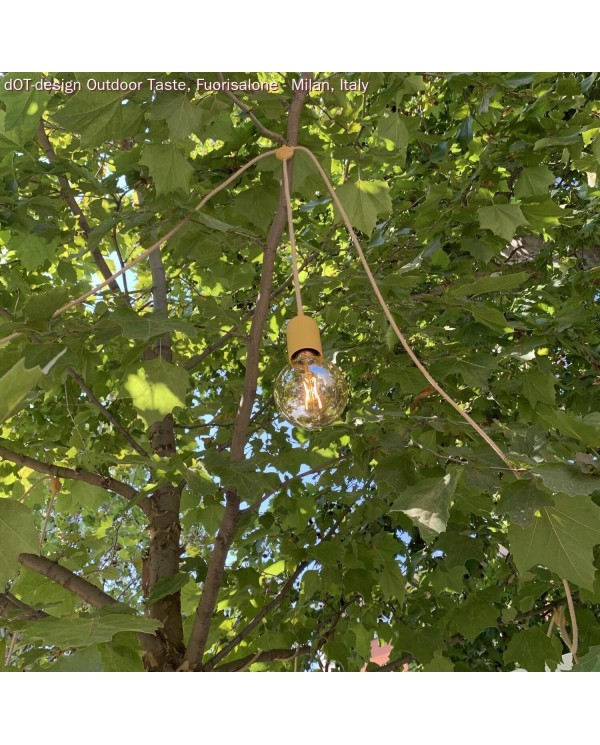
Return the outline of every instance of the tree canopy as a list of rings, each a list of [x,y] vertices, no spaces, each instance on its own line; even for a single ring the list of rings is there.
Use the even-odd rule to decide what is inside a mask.
[[[456,671],[552,670],[572,651],[577,671],[600,670],[600,387],[599,283],[600,279],[600,82],[595,73],[314,73],[145,73],[141,74],[9,73],[0,80],[0,670],[49,671],[375,670]],[[416,369],[377,302],[338,210],[312,162],[301,150],[288,161],[305,312],[321,326],[325,356],[342,368],[350,389],[350,404],[333,426],[310,432],[287,425],[274,407],[274,380],[286,363],[285,325],[296,314],[281,161],[271,154],[237,175],[248,161],[285,143],[309,148],[334,183],[393,318],[430,374],[501,450],[503,460]],[[372,640],[391,645],[390,662],[380,669],[370,661]],[[111,275],[155,244],[161,246],[116,279]],[[63,308],[105,279],[108,284],[80,303]],[[197,203],[231,178],[200,210]]]

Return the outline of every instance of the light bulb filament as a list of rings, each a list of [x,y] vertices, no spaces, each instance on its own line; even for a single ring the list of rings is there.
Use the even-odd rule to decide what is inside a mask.
[[[310,377],[307,376],[303,381],[303,385],[305,393],[305,406],[307,410],[312,410],[316,409],[321,410],[323,406],[319,393],[318,386],[318,382],[316,377],[311,375]]]

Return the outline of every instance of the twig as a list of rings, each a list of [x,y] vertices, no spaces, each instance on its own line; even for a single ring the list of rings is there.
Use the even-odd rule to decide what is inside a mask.
[[[111,231],[111,236],[114,248],[121,268],[124,268],[125,264],[119,245],[117,235],[117,225],[116,222]],[[127,299],[128,305],[132,306],[131,305],[131,300],[128,285],[126,273],[123,273],[123,284],[124,294]],[[120,207],[120,200],[119,205]]]
[[[297,567],[293,574],[288,578],[274,598],[262,608],[246,626],[203,666],[203,671],[210,671],[249,635],[271,611],[278,607],[284,600],[296,580],[308,565],[309,561],[302,561]]]
[[[535,608],[531,610],[520,613],[515,617],[511,623],[516,623],[538,615],[546,615],[550,612],[566,603],[566,598],[561,598],[540,608]]]
[[[300,655],[311,652],[311,648],[307,644],[293,649],[276,649],[268,650],[246,656],[242,658],[225,663],[219,667],[215,668],[215,672],[230,672],[241,671],[250,665],[256,662],[278,661],[276,660],[287,661],[292,660]]]
[[[35,481],[24,493],[21,497],[18,498],[18,501],[24,501],[27,496],[31,493],[36,486],[45,481],[50,477],[48,476],[43,476]]]
[[[265,501],[275,494],[286,488],[289,484],[302,479],[307,476],[313,475],[322,471],[335,467],[348,456],[343,455],[329,460],[322,465],[288,478],[282,482],[274,489],[241,511],[242,514],[252,511],[262,504]]]
[[[39,546],[40,553],[46,538],[46,533],[49,520],[57,495],[61,488],[61,481],[55,477],[51,479],[50,496],[42,529],[40,533]]]
[[[85,238],[88,239],[92,229],[88,222],[84,213],[71,192],[71,187],[66,176],[59,174],[58,179],[61,189],[61,194],[73,214],[77,219],[79,227]],[[112,277],[112,273],[99,248],[95,248],[91,250],[91,254],[98,268],[112,290],[121,294],[121,289]],[[45,130],[43,118],[41,119],[38,130],[38,139],[50,163],[56,163],[56,154],[49,139]],[[127,305],[130,298],[126,297]]]
[[[149,457],[147,451],[142,448],[133,437],[120,423],[107,407],[104,406],[94,394],[80,375],[69,366],[66,371],[76,382],[89,399],[99,410],[104,416],[113,426],[118,433],[129,443],[138,454],[145,457]]]
[[[221,91],[253,122],[256,128],[263,136],[268,138],[274,142],[284,145],[286,142],[285,138],[280,134],[272,131],[265,127],[258,119],[249,107],[245,104],[232,92],[228,90]],[[224,78],[223,73],[219,72],[217,75],[220,81],[224,83]]]
[[[79,468],[73,469],[46,463],[26,455],[12,451],[0,444],[0,458],[7,460],[16,464],[26,466],[38,472],[59,478],[76,480],[95,485],[118,494],[131,501],[135,500],[139,494],[136,489],[112,477],[89,472]],[[149,508],[148,500],[142,500],[139,506],[146,512]]]
[[[11,619],[18,620],[24,619],[27,620],[36,620],[48,616],[45,612],[34,608],[24,603],[9,592],[0,593],[0,618],[6,618],[9,611]]]

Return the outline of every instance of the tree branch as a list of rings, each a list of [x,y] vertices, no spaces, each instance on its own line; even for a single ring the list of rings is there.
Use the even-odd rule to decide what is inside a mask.
[[[514,624],[532,617],[540,615],[546,615],[555,609],[567,604],[567,598],[563,597],[540,608],[535,608],[529,611],[519,613],[513,620],[511,623]]]
[[[261,609],[251,621],[229,642],[202,667],[202,671],[210,671],[249,635],[271,611],[278,607],[283,601],[293,586],[296,580],[308,565],[309,561],[302,561],[298,566],[291,576],[285,582],[275,597]]]
[[[274,649],[263,651],[259,653],[251,654],[239,659],[228,662],[214,669],[215,672],[228,672],[241,671],[252,664],[259,662],[263,662],[281,660],[291,660],[312,650],[308,644],[294,649]]]
[[[59,174],[58,179],[61,189],[61,195],[69,207],[71,212],[77,219],[79,228],[87,240],[92,229],[87,220],[84,213],[71,192],[71,187],[66,176]],[[54,164],[56,161],[56,154],[46,132],[43,119],[41,119],[38,130],[38,139],[50,163]],[[111,277],[112,273],[105,260],[99,248],[92,248],[91,254],[98,268],[105,279]],[[114,279],[109,284],[110,288],[116,293],[121,294],[121,289]],[[128,305],[129,305],[129,297],[124,297]]]
[[[257,130],[264,136],[279,144],[284,145],[286,144],[285,138],[280,134],[272,131],[265,127],[258,119],[249,107],[244,104],[237,96],[230,91],[224,90],[223,92],[254,124]],[[224,82],[224,78],[223,73],[217,73],[220,82]]]
[[[263,263],[258,297],[253,316],[247,346],[246,369],[242,395],[234,423],[230,457],[235,461],[243,460],[248,427],[256,395],[262,334],[270,307],[274,264],[277,248],[286,225],[287,215],[285,192],[282,184],[277,209],[266,240],[263,256]],[[209,561],[207,574],[202,594],[196,610],[196,615],[184,661],[193,670],[201,667],[213,613],[224,574],[224,568],[228,552],[236,532],[240,517],[240,498],[235,489],[227,492],[225,512],[215,541],[215,545]],[[302,109],[306,95],[305,91],[300,90],[295,93],[288,120],[288,144],[297,144]],[[290,180],[292,175],[292,162],[288,160],[287,164]],[[303,74],[304,79],[311,74]]]
[[[15,620],[38,620],[48,615],[43,611],[35,609],[21,601],[9,593],[0,593],[0,618]]]
[[[407,654],[403,656],[387,663],[379,667],[371,672],[388,672],[393,671],[413,661],[414,657],[410,654]]]
[[[214,547],[210,557],[207,573],[201,597],[197,607],[192,631],[184,659],[191,669],[199,669],[208,637],[211,622],[218,593],[222,583],[224,574],[226,559],[237,529],[240,517],[239,505],[240,499],[235,489],[227,491],[225,512],[216,537]]]
[[[0,458],[4,459],[13,463],[30,468],[35,471],[60,478],[76,480],[91,484],[113,492],[131,501],[135,500],[139,494],[136,489],[114,478],[86,471],[80,468],[75,469],[46,463],[26,455],[12,451],[0,444]],[[149,501],[145,499],[138,504],[145,513],[149,510]]]
[[[120,605],[116,600],[99,588],[59,564],[44,557],[25,553],[21,553],[18,558],[20,564],[33,571],[46,577],[80,598],[96,609],[109,605]],[[162,650],[162,645],[156,636],[146,633],[138,633],[138,638],[143,649],[158,659]]]
[[[26,553],[21,553],[18,559],[20,564],[33,571],[46,577],[79,597],[93,607],[97,609],[109,604],[117,604],[116,600],[94,585],[59,564],[44,557]]]
[[[81,389],[104,416],[113,426],[116,431],[130,444],[137,453],[148,458],[149,455],[137,442],[129,432],[125,429],[108,408],[104,406],[94,394],[80,375],[70,367],[66,367],[66,371],[77,383]]]

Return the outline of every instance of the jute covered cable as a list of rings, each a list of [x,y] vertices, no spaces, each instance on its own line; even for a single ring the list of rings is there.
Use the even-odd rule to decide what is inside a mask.
[[[287,217],[291,251],[294,288],[295,292],[298,315],[303,315],[303,307],[299,277],[298,262],[291,202],[291,196],[286,162],[293,154],[294,149],[286,146],[286,148],[281,148],[277,153],[277,157],[284,162],[282,167],[283,177],[283,182],[286,201]],[[279,154],[280,150],[284,152]]]

